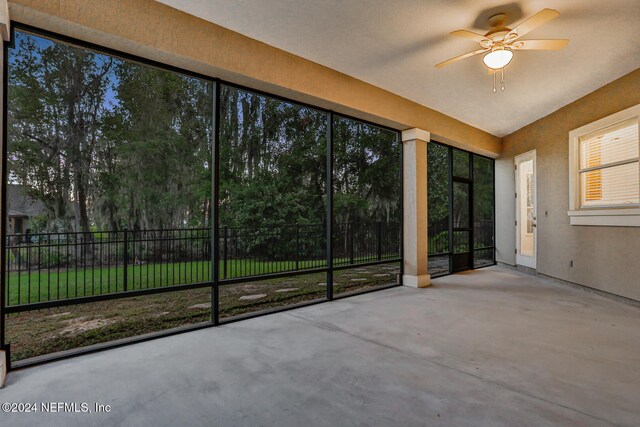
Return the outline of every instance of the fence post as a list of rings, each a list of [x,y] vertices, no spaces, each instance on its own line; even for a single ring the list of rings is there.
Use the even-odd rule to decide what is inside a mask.
[[[128,263],[128,229],[124,227],[124,235],[123,242],[124,240],[123,261],[123,289],[125,292],[127,291],[128,281],[127,267]]]
[[[354,263],[354,237],[353,226],[353,222],[351,222],[347,224],[348,228],[349,248],[350,265]]]
[[[227,244],[228,240],[228,227],[224,227],[223,240],[224,238],[223,245],[223,278],[227,279],[227,254],[228,248]]]
[[[296,224],[296,261],[295,266],[296,264],[296,270],[299,270],[300,247],[299,236],[299,224]]]
[[[378,220],[377,227],[377,259],[381,261],[382,255],[382,222]]]

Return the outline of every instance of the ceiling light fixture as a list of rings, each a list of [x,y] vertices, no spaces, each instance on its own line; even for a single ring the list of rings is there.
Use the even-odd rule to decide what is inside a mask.
[[[505,91],[504,80],[504,69],[511,61],[514,55],[512,51],[508,49],[505,49],[503,45],[498,44],[492,48],[492,50],[483,57],[483,62],[488,69],[493,72],[493,92],[497,92],[496,85],[496,77],[497,71],[500,71],[501,77],[501,91]]]
[[[483,61],[486,66],[491,69],[496,70],[502,69],[510,63],[514,55],[512,51],[500,47],[500,48],[493,50],[489,53],[488,53],[483,57]]]

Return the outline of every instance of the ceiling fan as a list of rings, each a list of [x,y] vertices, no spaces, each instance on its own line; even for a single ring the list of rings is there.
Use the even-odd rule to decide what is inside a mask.
[[[540,11],[512,29],[505,26],[507,15],[502,13],[491,16],[488,20],[491,30],[484,35],[466,30],[459,30],[449,33],[455,36],[467,38],[479,42],[481,48],[453,58],[435,65],[440,68],[463,59],[484,53],[483,62],[494,78],[493,92],[496,92],[496,72],[501,71],[501,90],[504,90],[504,69],[513,59],[514,51],[523,50],[558,50],[564,48],[570,40],[565,39],[543,40],[520,40],[520,38],[536,28],[559,16],[559,12],[548,8]]]

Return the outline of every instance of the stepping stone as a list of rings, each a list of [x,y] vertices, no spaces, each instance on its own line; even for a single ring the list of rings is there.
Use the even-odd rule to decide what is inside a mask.
[[[238,299],[243,300],[255,300],[263,298],[267,296],[267,294],[255,294],[253,295],[248,295],[242,296]]]
[[[363,282],[369,280],[365,278],[352,278],[354,279],[350,279],[350,281],[355,282]]]
[[[357,268],[359,269],[354,269],[354,271],[361,273],[368,273],[369,271],[369,270],[361,268]]]
[[[92,330],[98,329],[109,324],[115,322],[112,320],[103,319],[97,318],[99,319],[86,320],[85,316],[77,318],[71,319],[64,322],[68,325],[60,331],[57,335],[75,335]]]
[[[189,307],[187,308],[196,310],[203,309],[209,309],[211,308],[211,304],[209,303],[199,303],[201,304],[196,304]]]
[[[299,290],[299,288],[283,288],[285,289],[280,289],[274,291],[277,293],[282,293],[291,292]]]
[[[55,314],[47,316],[49,318],[55,318],[63,316],[69,315],[72,313],[70,312],[63,312],[61,313]]]
[[[395,266],[383,266],[382,269],[387,270],[396,270],[399,268]]]
[[[387,277],[392,275],[388,273],[380,273],[378,274],[373,274],[373,277]]]
[[[316,286],[321,286],[325,287],[327,286],[326,282],[320,282],[316,284],[318,285]]]
[[[166,311],[164,312],[162,312],[154,314],[154,317],[160,317],[168,314],[171,312]]]

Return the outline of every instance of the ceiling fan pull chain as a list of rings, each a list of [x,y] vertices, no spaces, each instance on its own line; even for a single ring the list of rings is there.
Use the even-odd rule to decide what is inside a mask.
[[[493,93],[496,93],[496,73],[493,73]]]
[[[503,91],[505,90],[504,79],[504,66],[501,70],[501,91]]]

